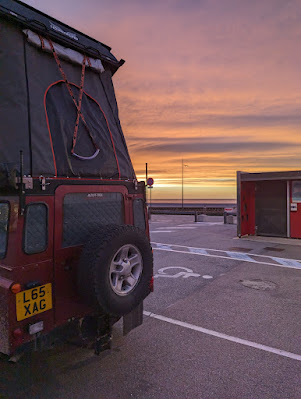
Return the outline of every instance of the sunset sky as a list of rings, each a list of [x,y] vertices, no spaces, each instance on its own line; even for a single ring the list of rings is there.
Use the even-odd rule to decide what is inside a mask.
[[[181,198],[181,163],[184,158],[184,195],[186,199],[236,198],[236,170],[255,172],[279,170],[301,170],[301,0],[85,0],[26,0],[27,3],[105,43],[112,47],[112,52],[118,59],[123,58],[126,62],[113,78],[119,106],[120,117],[134,166],[139,179],[145,179],[145,162],[148,162],[149,175],[155,179],[153,198]]]

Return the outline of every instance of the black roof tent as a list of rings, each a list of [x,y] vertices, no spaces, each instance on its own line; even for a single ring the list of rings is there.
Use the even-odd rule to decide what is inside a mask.
[[[0,46],[0,70],[2,78],[0,82],[0,187],[10,187],[15,176],[23,175],[38,178],[42,176],[53,179],[64,178],[81,178],[131,180],[136,179],[120,123],[112,76],[121,64],[111,53],[109,48],[101,43],[16,0],[0,0],[0,21],[1,25]],[[20,151],[24,152],[21,169]]]
[[[13,20],[21,25],[47,37],[59,43],[84,53],[89,56],[100,59],[103,63],[106,69],[110,69],[113,75],[120,66],[124,64],[125,60],[118,61],[110,51],[110,47],[90,37],[67,25],[37,10],[18,0],[0,0],[0,16]]]

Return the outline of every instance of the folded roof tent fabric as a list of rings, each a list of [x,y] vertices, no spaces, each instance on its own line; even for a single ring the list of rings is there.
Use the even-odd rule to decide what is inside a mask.
[[[53,42],[53,46],[57,55],[61,58],[73,63],[81,65],[83,60],[84,56],[83,54],[77,51],[61,45],[57,43]],[[26,28],[23,32],[27,38],[28,42],[41,49],[50,53],[52,53],[52,49],[48,39]],[[92,69],[100,73],[104,72],[104,68],[100,59],[96,59],[91,57],[86,57],[86,66],[88,66]]]
[[[0,165],[3,164],[2,169],[7,169],[8,164],[18,163],[20,149],[24,154],[24,173],[36,176],[68,176],[108,178],[135,179],[135,175],[119,121],[117,105],[112,80],[112,72],[105,61],[51,40],[47,34],[43,35],[24,28],[24,24],[19,25],[12,20],[5,18],[0,14],[1,24],[0,47],[0,70],[2,77],[0,81],[0,118],[1,122],[0,135]]]

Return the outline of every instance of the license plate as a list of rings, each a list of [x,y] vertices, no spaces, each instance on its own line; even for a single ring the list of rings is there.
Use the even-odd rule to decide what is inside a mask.
[[[50,283],[27,290],[21,292],[16,294],[16,309],[17,321],[20,321],[46,311],[52,308],[52,290],[51,283]]]

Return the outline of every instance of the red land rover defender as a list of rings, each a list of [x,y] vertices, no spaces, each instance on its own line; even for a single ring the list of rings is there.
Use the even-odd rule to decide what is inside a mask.
[[[112,80],[113,75],[123,63],[113,56],[109,47],[34,9],[19,1],[11,0],[0,0],[0,276],[0,352],[10,356],[29,348],[39,348],[61,336],[65,337],[77,332],[82,343],[92,336],[96,353],[109,347],[112,325],[123,316],[125,334],[142,323],[143,301],[152,289],[153,259],[150,243],[145,201],[145,186],[143,182],[137,182],[120,124]]]

